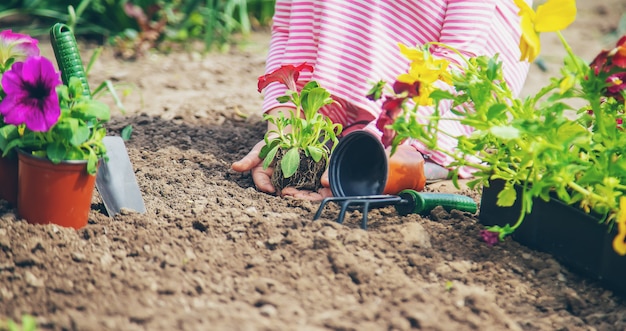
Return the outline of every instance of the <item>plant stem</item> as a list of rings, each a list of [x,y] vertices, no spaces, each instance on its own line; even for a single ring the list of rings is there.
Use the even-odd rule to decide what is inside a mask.
[[[530,177],[530,172],[524,182],[524,183],[522,191],[521,211],[515,224],[510,228],[511,232],[511,233],[521,225],[524,219],[526,214],[527,204],[527,200],[526,196],[528,193],[527,189],[528,185],[528,181]]]
[[[606,201],[608,200],[604,197],[598,194],[592,192],[572,181],[573,182],[568,182],[567,185],[569,187],[573,190],[578,192],[586,196],[592,197],[595,200],[602,201]]]
[[[444,43],[438,42],[430,42],[425,45],[433,45],[448,49],[449,50],[453,52],[468,65],[470,64],[466,56],[461,53],[456,49]]]
[[[596,128],[602,135],[606,134],[604,123],[601,119],[602,115],[601,100],[594,98],[588,98],[586,93],[582,93],[582,97],[590,103],[591,108],[598,119],[595,123]],[[577,73],[580,77],[585,75],[585,68],[581,67],[581,62],[576,60],[579,58],[576,56],[569,44],[568,44],[561,31],[555,31],[568,55],[576,66]]]

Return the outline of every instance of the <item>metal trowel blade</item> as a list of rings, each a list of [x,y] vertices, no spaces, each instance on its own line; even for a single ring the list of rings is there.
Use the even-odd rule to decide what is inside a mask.
[[[117,136],[106,136],[103,140],[109,158],[108,162],[103,162],[98,170],[96,180],[96,186],[105,206],[107,213],[110,217],[114,217],[123,209],[128,209],[140,213],[145,213],[146,209],[144,203],[123,139]]]

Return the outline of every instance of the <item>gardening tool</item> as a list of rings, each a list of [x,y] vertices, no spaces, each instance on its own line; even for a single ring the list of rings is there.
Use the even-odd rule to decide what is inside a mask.
[[[361,224],[362,229],[367,229],[367,215],[370,209],[386,206],[393,205],[400,216],[404,216],[413,213],[427,215],[434,207],[440,206],[449,211],[453,209],[475,213],[477,209],[477,203],[470,197],[457,194],[446,193],[420,192],[413,188],[423,189],[422,180],[414,181],[409,179],[404,182],[406,186],[401,189],[395,180],[394,188],[400,192],[390,192],[387,183],[388,179],[396,174],[390,174],[389,162],[383,146],[375,136],[365,131],[355,131],[340,140],[332,155],[328,169],[330,185],[334,196],[323,199],[313,219],[318,220],[324,208],[328,202],[335,202],[341,205],[340,211],[337,222],[342,224],[346,211],[360,207],[363,214]],[[394,165],[393,170],[404,169]],[[382,194],[386,189],[388,194]]]
[[[101,164],[96,180],[96,187],[101,196],[108,215],[112,217],[119,213],[122,209],[127,209],[142,213],[146,211],[144,203],[128,154],[127,150],[121,137],[108,136],[102,139],[107,151],[108,161]],[[51,42],[63,83],[68,84],[71,77],[76,77],[82,82],[84,95],[91,97],[91,93],[74,34],[68,26],[58,22],[50,30]]]

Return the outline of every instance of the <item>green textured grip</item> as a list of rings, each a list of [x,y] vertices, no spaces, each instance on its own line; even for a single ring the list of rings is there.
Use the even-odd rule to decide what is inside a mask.
[[[83,86],[83,95],[91,97],[91,93],[77,43],[73,33],[67,25],[61,23],[57,23],[51,28],[50,33],[51,43],[61,75],[62,80],[64,84],[68,84],[71,77],[77,77],[81,82]]]
[[[402,190],[399,194],[402,200],[402,202],[395,205],[397,212],[401,215],[407,215],[411,213],[422,214],[426,214],[436,207],[441,206],[448,211],[455,209],[472,213],[476,213],[477,209],[477,203],[471,198],[467,196],[457,194],[445,193],[418,192],[413,190]]]

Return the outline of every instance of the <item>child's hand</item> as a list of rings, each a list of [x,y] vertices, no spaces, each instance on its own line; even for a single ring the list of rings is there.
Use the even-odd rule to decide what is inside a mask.
[[[270,180],[273,172],[273,168],[269,167],[267,169],[263,169],[263,160],[259,156],[260,149],[265,145],[265,141],[261,141],[255,145],[249,153],[240,160],[233,163],[231,167],[234,171],[243,172],[250,171],[255,185],[258,190],[268,193],[274,193],[275,189]]]
[[[255,145],[249,153],[240,160],[235,162],[231,166],[233,170],[240,172],[251,171],[253,181],[257,189],[263,192],[270,193],[275,193],[275,189],[271,182],[271,177],[274,169],[271,166],[264,170],[262,164],[263,160],[259,158],[259,153],[265,142],[261,141]],[[321,180],[323,187],[317,192],[301,190],[291,187],[286,187],[279,194],[284,197],[290,197],[298,199],[315,200],[313,201],[321,200],[326,197],[332,196],[332,193],[329,187],[328,175],[326,171],[322,176]]]
[[[281,195],[284,197],[292,197],[298,199],[310,200],[317,201],[321,200],[327,197],[332,197],[332,192],[330,188],[328,177],[328,169],[323,174],[321,178],[321,183],[323,187],[316,192],[313,191],[301,190],[291,187],[287,187],[282,190]]]
[[[234,171],[241,172],[250,171],[255,185],[258,190],[267,193],[275,193],[276,189],[271,182],[271,177],[274,169],[270,167],[263,169],[263,161],[259,156],[261,149],[266,143],[262,140],[255,145],[249,153],[240,160],[233,163],[231,167]],[[322,175],[321,182],[323,187],[317,192],[301,190],[291,187],[286,187],[280,192],[280,196],[287,197],[292,197],[298,199],[315,200],[322,200],[323,198],[332,196],[329,184],[327,171]],[[277,107],[268,113],[276,115],[280,112],[290,114],[291,107]],[[277,129],[274,125],[268,122],[268,132]]]

